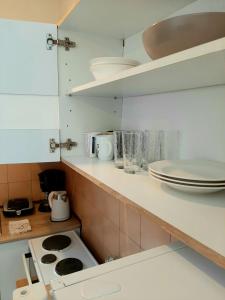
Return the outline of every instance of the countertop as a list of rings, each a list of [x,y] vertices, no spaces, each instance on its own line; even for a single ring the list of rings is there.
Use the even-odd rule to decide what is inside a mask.
[[[174,190],[161,183],[157,182],[150,177],[146,171],[135,175],[126,174],[123,170],[115,169],[113,162],[102,162],[96,159],[92,159],[81,157],[65,157],[62,161],[73,169],[93,182],[114,196],[119,199],[125,199],[132,202],[151,214],[160,225],[174,236],[197,251],[210,259],[220,266],[225,267],[225,191],[215,193],[202,195],[190,194]]]
[[[73,230],[80,227],[80,221],[73,215],[69,220],[61,222],[50,222],[50,213],[43,213],[38,211],[38,206],[39,205],[35,204],[35,211],[33,215],[20,217],[10,218],[5,218],[2,212],[0,212],[1,224],[1,228],[0,243],[5,243],[14,241],[19,240],[30,239],[36,237],[57,233],[59,232]],[[26,233],[12,235],[9,233],[8,222],[11,221],[23,220],[24,219],[29,219],[31,226],[32,230]]]

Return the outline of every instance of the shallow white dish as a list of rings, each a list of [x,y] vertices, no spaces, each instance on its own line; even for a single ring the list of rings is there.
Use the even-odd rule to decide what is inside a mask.
[[[205,160],[165,160],[163,161],[159,161],[149,164],[149,171],[150,171],[160,176],[167,177],[165,178],[185,181],[189,181],[203,183],[225,183],[225,163],[221,162]]]
[[[164,183],[174,189],[184,192],[201,194],[205,194],[212,193],[220,191],[225,190],[225,186],[217,186],[211,187],[213,186],[208,187],[208,186],[195,185],[188,183],[179,184],[181,183],[175,183],[167,179],[163,179],[159,177],[152,174],[151,173],[151,177],[155,180],[159,182]]]
[[[107,78],[124,71],[139,65],[139,62],[138,62],[134,60],[121,57],[99,57],[101,58],[96,58],[91,60],[90,65],[90,69],[93,75],[96,80],[99,80]]]
[[[95,58],[90,61],[90,65],[103,64],[122,64],[136,66],[140,64],[138,61],[131,59],[123,57],[97,57],[99,58]]]
[[[90,69],[93,75],[96,80],[99,80],[107,78],[124,71],[134,67],[134,66],[122,64],[101,64],[97,65],[94,65],[90,67]]]
[[[180,184],[186,185],[184,184],[198,186],[215,187],[224,187],[225,189],[225,181],[224,183],[210,182],[211,183],[204,182],[188,181],[184,181],[167,177],[159,175],[151,171],[149,171],[149,175],[156,177],[163,180],[168,180],[175,183]]]

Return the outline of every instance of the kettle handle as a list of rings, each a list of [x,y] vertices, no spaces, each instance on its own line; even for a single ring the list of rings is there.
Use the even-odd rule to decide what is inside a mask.
[[[48,197],[48,200],[50,208],[52,208],[52,200],[54,199],[55,193],[56,192],[51,192]]]

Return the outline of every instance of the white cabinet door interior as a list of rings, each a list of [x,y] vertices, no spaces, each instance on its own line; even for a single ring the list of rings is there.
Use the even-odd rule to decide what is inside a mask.
[[[57,36],[57,29],[56,25],[8,20],[0,19],[0,38],[1,42],[0,53],[0,93],[8,94],[47,95],[58,95],[58,89],[57,58],[57,47],[55,47],[51,50],[47,50],[46,43],[46,38],[48,33],[52,34],[55,39]]]
[[[49,32],[55,39],[57,36],[57,25],[28,22],[24,22],[0,19],[0,38],[1,42],[0,53],[0,163],[24,163],[39,162],[60,161],[60,151],[56,150],[53,154],[49,150],[49,140],[53,138],[59,143],[59,109],[58,86],[57,47],[53,47],[51,51],[46,48],[46,37]]]

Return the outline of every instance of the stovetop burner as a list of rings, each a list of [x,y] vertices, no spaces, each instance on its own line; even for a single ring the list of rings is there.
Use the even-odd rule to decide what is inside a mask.
[[[61,276],[64,275],[70,274],[76,272],[77,272],[83,269],[83,264],[79,259],[73,258],[67,258],[58,262],[55,268],[56,273]]]
[[[43,241],[42,246],[45,250],[53,251],[57,251],[62,250],[66,248],[71,244],[71,238],[65,235],[55,235],[47,238]]]
[[[41,262],[44,264],[50,264],[56,261],[57,259],[56,255],[52,254],[47,254],[43,256],[42,255]]]

